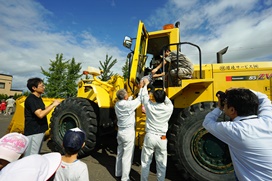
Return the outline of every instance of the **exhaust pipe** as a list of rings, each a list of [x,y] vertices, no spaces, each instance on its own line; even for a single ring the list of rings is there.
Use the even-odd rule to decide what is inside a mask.
[[[228,46],[218,52],[217,53],[217,63],[223,63],[222,55],[226,53],[228,49]]]

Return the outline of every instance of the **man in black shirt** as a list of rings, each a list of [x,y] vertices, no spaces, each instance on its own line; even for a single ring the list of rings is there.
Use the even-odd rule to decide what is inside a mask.
[[[45,90],[45,87],[43,83],[43,80],[39,78],[32,78],[27,81],[27,86],[31,93],[26,99],[25,102],[25,110],[24,112],[25,116],[25,120],[24,135],[26,135],[27,136],[29,140],[29,144],[27,149],[25,152],[24,156],[27,156],[33,154],[38,154],[41,148],[42,143],[43,139],[45,133],[48,128],[47,118],[46,115],[54,108],[61,103],[57,100],[53,101],[53,103],[46,107],[41,97]]]

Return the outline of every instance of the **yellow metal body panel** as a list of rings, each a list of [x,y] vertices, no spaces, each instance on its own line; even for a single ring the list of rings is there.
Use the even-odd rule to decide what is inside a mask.
[[[271,90],[272,67],[272,62],[243,62],[239,63],[217,64],[213,65],[214,73],[213,72],[214,80],[214,90],[215,92],[219,90],[224,90],[231,87],[243,87],[248,88],[265,93],[270,99],[271,101],[272,97]]]
[[[88,99],[96,103],[97,104],[99,108],[113,108],[114,104],[117,100],[116,96],[116,92],[120,89],[124,88],[124,78],[118,75],[113,75],[110,80],[106,81],[102,81],[96,77],[90,81],[82,80],[78,83],[78,90],[77,97],[87,98]]]
[[[203,79],[199,79],[199,65],[195,66],[195,71],[193,79],[187,79],[181,80],[181,87],[171,87],[167,88],[167,92],[169,97],[174,101],[174,108],[185,108],[198,103],[202,102],[206,102],[217,101],[215,94],[218,90],[224,91],[231,87],[241,87],[253,89],[265,93],[271,100],[271,94],[272,62],[243,62],[239,63],[233,63],[211,64],[206,64],[202,66],[202,71]]]
[[[136,41],[135,46],[135,50],[137,50],[138,51],[134,51],[134,55],[132,61],[130,73],[130,81],[136,85],[138,84],[136,77],[141,76],[143,76],[144,67],[146,62],[147,57],[146,56],[148,41],[148,34],[145,28],[143,23],[140,21],[139,23]]]
[[[157,39],[163,37],[168,37],[168,43],[166,44],[171,44],[178,43],[180,41],[179,34],[179,28],[172,28],[174,29],[159,30],[154,32],[150,32],[148,33],[149,37],[149,39]],[[156,45],[152,47],[148,47],[148,49],[152,49],[159,48],[160,50],[162,49],[162,45],[160,44],[159,46],[159,43],[156,47]],[[171,51],[176,50],[176,46],[171,46],[170,49],[173,50]]]
[[[7,132],[14,132],[23,133],[24,131],[24,104],[26,97],[27,96],[22,96],[16,100],[16,109],[11,121],[7,130]],[[54,100],[57,100],[54,98],[42,98],[43,101],[46,107],[50,105]],[[50,120],[52,113],[54,109],[47,115],[48,125],[50,124]],[[49,129],[46,133],[46,136],[50,135],[49,134]],[[57,99],[61,101],[64,99]]]
[[[135,130],[136,134],[135,145],[141,147],[143,143],[144,139],[145,131],[145,122],[146,118],[144,113],[142,113],[142,110],[140,105],[139,107],[136,111],[136,132]]]

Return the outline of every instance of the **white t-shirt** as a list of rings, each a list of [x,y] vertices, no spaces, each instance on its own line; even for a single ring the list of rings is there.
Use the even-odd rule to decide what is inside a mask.
[[[15,102],[16,101],[12,98],[10,98],[6,100],[7,106],[8,107],[13,107]]]
[[[89,181],[89,177],[87,165],[83,162],[79,160],[74,161],[76,162],[71,163],[67,163],[63,161],[62,161],[60,166],[57,171],[55,175],[54,181]]]

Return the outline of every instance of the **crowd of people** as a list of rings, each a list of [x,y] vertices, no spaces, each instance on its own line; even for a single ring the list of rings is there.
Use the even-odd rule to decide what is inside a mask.
[[[63,145],[65,149],[65,155],[61,156],[61,154],[57,152],[48,153],[44,154],[33,154],[25,156],[26,151],[30,143],[28,137],[22,134],[13,132],[5,135],[0,139],[0,181],[16,181],[20,180],[35,181],[63,181],[67,180],[84,181],[89,181],[88,169],[86,164],[81,161],[77,159],[77,155],[80,149],[84,146],[85,142],[85,133],[77,127],[72,129],[68,130],[64,136]]]
[[[234,169],[234,175],[236,179],[240,181],[263,180],[272,180],[272,106],[271,101],[265,94],[244,88],[231,88],[223,92],[218,92],[218,107],[207,114],[203,123],[203,127],[216,137],[228,145]],[[155,101],[150,100],[148,90],[149,78],[144,78],[137,98],[133,100],[128,99],[127,91],[123,90],[117,91],[117,96],[119,100],[115,106],[116,113],[118,120],[118,126],[122,125],[118,131],[117,140],[122,135],[124,141],[118,141],[118,149],[120,154],[117,155],[115,175],[123,180],[128,181],[131,164],[131,157],[133,154],[132,144],[129,145],[126,137],[130,135],[122,132],[128,129],[135,133],[135,117],[132,113],[140,103],[139,99],[144,106],[146,115],[145,132],[145,136],[141,156],[141,181],[147,181],[151,162],[154,154],[156,163],[157,175],[157,181],[165,180],[165,175],[167,160],[167,142],[166,133],[168,129],[168,122],[173,110],[173,105],[163,90],[155,90],[153,94]],[[223,113],[230,118],[230,121],[219,122],[218,118]],[[124,109],[125,113],[119,111]],[[130,142],[134,142],[134,138]],[[130,158],[128,161],[126,158]]]
[[[57,100],[53,101],[50,105],[46,107],[41,97],[45,90],[45,86],[42,79],[38,78],[32,78],[27,81],[27,86],[31,93],[25,101],[25,125],[24,134],[16,133],[9,133],[3,136],[0,140],[0,181],[9,180],[46,180],[57,181],[68,180],[89,181],[89,176],[87,164],[78,159],[78,154],[81,148],[85,146],[86,137],[85,132],[79,128],[74,128],[67,131],[63,138],[63,147],[65,151],[64,155],[54,152],[41,155],[40,151],[45,132],[48,128],[46,115],[53,109],[61,103]],[[265,94],[244,88],[231,88],[223,92],[217,92],[218,102],[218,106],[207,114],[203,122],[203,127],[220,140],[228,144],[231,157],[235,172],[236,179],[241,181],[260,180],[272,180],[272,106],[271,102]],[[135,99],[124,89],[118,90],[116,94],[118,100],[114,107],[117,120],[117,152],[115,168],[115,177],[119,180],[126,181],[130,181],[130,172],[134,155],[135,141],[135,110],[142,104],[146,118],[145,125],[145,133],[141,156],[141,181],[147,181],[149,176],[150,165],[155,154],[157,181],[165,181],[167,161],[167,139],[168,123],[172,114],[174,107],[171,100],[167,96],[165,90],[161,89],[152,89],[152,94],[154,99],[150,99],[149,85],[153,82],[150,77],[145,77],[141,80],[139,93]],[[191,78],[193,71],[191,62],[186,62],[187,70],[180,68],[173,70],[173,75],[182,78]],[[229,121],[219,122],[218,119],[222,113],[226,114],[231,120]],[[8,110],[12,112],[11,105],[15,102],[16,101],[6,100]],[[176,55],[167,50],[165,57],[173,57]],[[153,75],[163,64],[163,62],[154,69]]]
[[[37,181],[44,181],[48,180],[53,181],[59,181],[70,180],[85,181],[89,181],[88,169],[86,164],[77,159],[78,152],[85,144],[86,135],[84,131],[78,128],[71,129],[66,132],[63,139],[63,145],[65,152],[65,156],[57,152],[54,152],[41,155],[40,152],[45,132],[48,128],[48,124],[46,115],[54,108],[61,103],[57,100],[54,100],[50,105],[46,107],[41,96],[45,90],[45,86],[42,79],[38,78],[32,78],[27,81],[27,86],[31,93],[26,99],[24,104],[24,113],[25,119],[24,134],[16,133],[9,133],[3,136],[0,140],[0,181],[16,181],[20,180]]]
[[[86,137],[84,131],[78,128],[74,128],[67,131],[63,138],[63,146],[65,151],[65,155],[56,152],[40,155],[40,151],[45,132],[48,128],[46,116],[51,110],[60,103],[56,100],[46,108],[41,97],[45,89],[42,79],[38,78],[32,78],[27,81],[27,86],[31,93],[25,100],[25,125],[24,134],[16,133],[9,133],[2,137],[0,141],[0,180],[19,180],[23,178],[25,180],[53,180],[57,181],[68,180],[80,180],[85,181],[89,180],[88,169],[87,165],[78,159],[78,152],[85,144]],[[125,89],[120,89],[117,93],[118,101],[115,106],[116,115],[118,120],[117,124],[118,128],[117,143],[118,141],[115,175],[122,180],[130,180],[129,176],[133,158],[135,137],[135,111],[141,103],[144,105],[147,117],[146,124],[146,135],[143,148],[141,161],[142,167],[142,175],[141,180],[148,180],[149,170],[153,155],[155,152],[158,169],[158,180],[164,180],[166,171],[167,157],[167,143],[166,134],[168,127],[168,122],[173,110],[173,104],[166,95],[165,90],[157,90],[153,92],[155,100],[155,102],[149,100],[149,96],[147,88],[149,83],[148,79],[143,79],[143,85],[137,98],[133,100],[129,97]],[[43,174],[39,174],[42,170],[46,170]]]
[[[15,100],[14,101],[13,96],[9,96],[8,99],[4,100],[6,99],[2,99],[1,101],[0,108],[0,114],[9,115],[10,115],[14,112]]]

